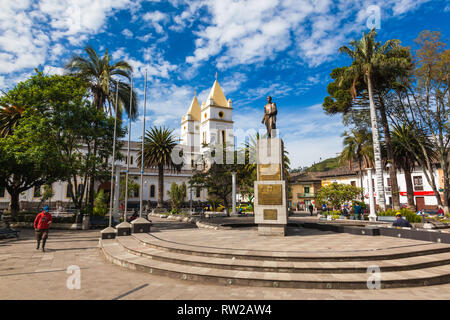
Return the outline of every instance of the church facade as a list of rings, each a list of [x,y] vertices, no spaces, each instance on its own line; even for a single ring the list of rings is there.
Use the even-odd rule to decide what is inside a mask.
[[[232,103],[230,99],[226,99],[225,94],[216,79],[206,100],[200,104],[198,98],[194,96],[186,114],[182,116],[181,121],[180,140],[179,145],[183,150],[183,166],[180,172],[165,170],[164,175],[164,201],[170,201],[167,193],[173,182],[180,184],[184,182],[188,187],[188,182],[193,174],[193,170],[206,150],[206,144],[225,143],[234,145],[232,110]],[[158,173],[156,169],[145,168],[144,174],[143,193],[143,201],[152,207],[156,206],[158,195]],[[53,209],[71,207],[71,201],[69,185],[64,181],[59,181],[52,184],[54,196],[48,202]],[[130,153],[129,176],[136,184],[140,185],[140,164],[137,160],[141,147],[141,141],[131,141],[130,146]],[[37,207],[41,201],[40,193],[44,187],[26,190],[20,197],[20,206],[24,209],[32,209]],[[207,190],[191,189],[187,188],[186,202],[206,202],[208,199]],[[10,201],[10,197],[6,190],[0,190],[0,209],[7,209]],[[128,198],[128,204],[131,209],[139,204],[139,191]],[[110,192],[110,181],[96,182],[95,188],[96,192],[101,189]],[[127,160],[116,162],[116,166],[120,166],[123,174],[127,169]],[[120,152],[126,157],[128,149],[128,142],[124,140]],[[81,178],[78,187],[79,191],[85,182]]]

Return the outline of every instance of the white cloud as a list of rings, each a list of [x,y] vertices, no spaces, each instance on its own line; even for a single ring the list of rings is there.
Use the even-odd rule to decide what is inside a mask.
[[[133,37],[133,32],[132,32],[128,29],[124,29],[122,32],[122,33],[125,37],[129,38]]]
[[[45,66],[43,72],[44,74],[55,75],[63,75],[65,73],[65,69],[60,67],[49,66]]]
[[[164,31],[162,25],[169,21],[169,16],[166,14],[159,11],[151,11],[153,12],[148,12],[143,15],[142,19],[147,22],[154,28],[157,33],[163,33]]]

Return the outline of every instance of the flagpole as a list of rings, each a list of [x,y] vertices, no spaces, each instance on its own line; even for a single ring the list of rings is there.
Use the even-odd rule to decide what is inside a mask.
[[[143,191],[144,185],[143,181],[144,165],[144,150],[145,130],[145,126],[146,106],[147,86],[147,71],[146,69],[145,77],[145,81],[144,100],[144,105],[143,122],[142,139],[141,160],[141,165],[140,186],[140,218],[142,218],[143,200]]]
[[[116,137],[117,117],[118,97],[118,82],[116,79],[116,91],[115,112],[115,116],[114,114],[115,120],[114,127],[113,148],[112,168],[111,171],[111,181],[110,198],[109,227],[112,227],[112,215],[113,201],[113,197],[114,193],[113,192],[114,174],[115,154]]]
[[[131,114],[132,110],[133,90],[133,76],[131,76],[130,84],[131,82],[130,91],[130,103],[128,115],[128,140],[127,161],[126,177],[125,190],[125,201],[124,210],[123,221],[126,222],[127,207],[128,197],[128,178],[129,174],[130,156],[130,147],[131,127]]]

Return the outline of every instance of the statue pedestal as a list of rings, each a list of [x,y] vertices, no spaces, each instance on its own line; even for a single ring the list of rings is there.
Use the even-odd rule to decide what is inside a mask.
[[[287,187],[283,171],[283,143],[281,139],[277,138],[270,138],[268,139],[260,139],[257,144],[257,180],[254,184],[255,190],[255,210],[255,222],[258,226],[258,235],[264,235],[285,236],[288,218],[287,201]]]

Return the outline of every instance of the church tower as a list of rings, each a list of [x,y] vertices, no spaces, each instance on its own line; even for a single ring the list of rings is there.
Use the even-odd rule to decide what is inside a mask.
[[[202,146],[208,144],[221,144],[225,143],[230,146],[234,144],[233,122],[232,117],[232,104],[231,99],[227,100],[217,80],[216,79],[205,102],[202,103],[201,110],[200,140],[201,150],[203,152],[207,149]]]

